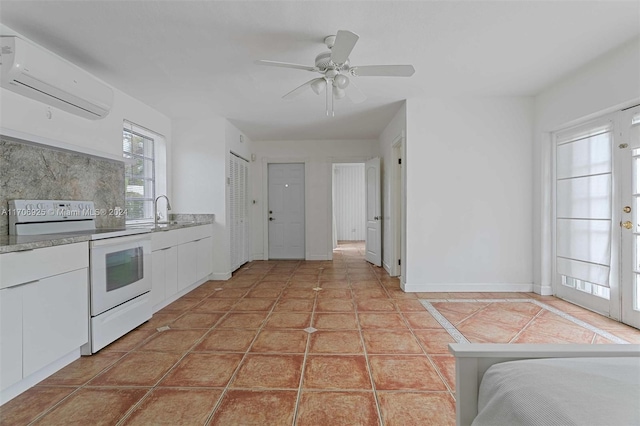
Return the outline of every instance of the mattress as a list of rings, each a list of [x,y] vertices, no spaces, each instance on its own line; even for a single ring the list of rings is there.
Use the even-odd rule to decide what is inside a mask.
[[[487,370],[481,382],[478,401],[478,415],[471,425],[476,426],[524,425],[557,426],[615,426],[640,425],[640,358],[562,358],[521,360],[495,364]]]

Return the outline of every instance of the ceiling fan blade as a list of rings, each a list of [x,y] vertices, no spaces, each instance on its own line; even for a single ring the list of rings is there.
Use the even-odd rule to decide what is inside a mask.
[[[358,104],[364,102],[367,98],[365,94],[351,81],[348,87],[345,89],[347,98],[349,98],[354,104]]]
[[[331,61],[336,64],[344,64],[348,58],[359,38],[358,35],[349,31],[341,30],[337,32],[337,33],[334,45],[331,49]]]
[[[357,76],[383,76],[406,77],[412,76],[415,72],[413,65],[371,65],[369,66],[363,66],[353,67],[349,70],[351,74]]]
[[[256,60],[255,63],[259,65],[288,68],[305,70],[308,71],[317,71],[317,68],[303,65],[289,63],[273,61],[265,60]]]
[[[286,99],[291,99],[295,98],[301,94],[305,91],[317,80],[324,80],[324,78],[317,78],[310,80],[286,94],[281,98]]]

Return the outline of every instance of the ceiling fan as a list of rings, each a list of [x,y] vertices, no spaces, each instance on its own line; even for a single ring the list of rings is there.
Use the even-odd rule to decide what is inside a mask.
[[[298,96],[310,87],[318,95],[326,88],[326,115],[334,116],[333,104],[335,99],[349,98],[353,103],[362,103],[367,97],[351,82],[349,77],[374,76],[407,77],[412,76],[416,69],[411,65],[378,65],[352,66],[348,58],[359,38],[357,34],[341,29],[337,34],[325,37],[324,42],[330,51],[323,52],[315,57],[315,66],[309,66],[266,60],[257,60],[256,64],[270,66],[297,69],[319,73],[323,75],[310,80],[284,95],[282,99],[291,99]]]

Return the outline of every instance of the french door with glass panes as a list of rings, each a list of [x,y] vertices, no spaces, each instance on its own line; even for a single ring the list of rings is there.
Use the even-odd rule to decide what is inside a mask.
[[[640,241],[640,180],[638,168],[640,164],[640,106],[614,113],[567,130],[555,133],[555,274],[554,291],[557,296],[640,328],[640,257],[637,246]]]

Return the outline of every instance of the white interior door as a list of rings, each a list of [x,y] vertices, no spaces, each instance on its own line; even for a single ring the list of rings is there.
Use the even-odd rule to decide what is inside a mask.
[[[301,163],[273,164],[268,164],[268,258],[273,259],[305,259],[305,165]]]
[[[621,199],[622,205],[620,222],[621,242],[621,321],[640,329],[640,254],[638,246],[640,235],[640,105],[622,112],[619,122],[620,130],[620,143],[618,153],[621,157],[620,167],[621,177]]]
[[[382,238],[381,225],[382,221],[381,212],[381,192],[380,169],[380,157],[369,160],[365,163],[366,195],[366,248],[365,259],[369,262],[377,266],[381,266],[382,255],[381,257]]]

